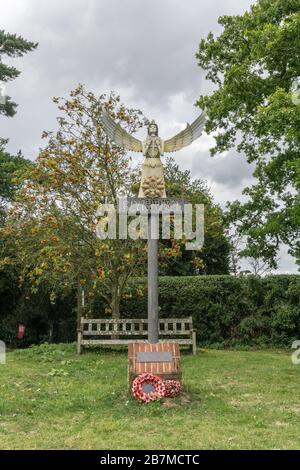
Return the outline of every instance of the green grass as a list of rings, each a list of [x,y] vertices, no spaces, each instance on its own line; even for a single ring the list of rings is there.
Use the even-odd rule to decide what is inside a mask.
[[[148,405],[140,404],[127,395],[127,358],[125,352],[93,351],[77,357],[74,345],[45,345],[8,353],[6,365],[0,365],[0,449],[218,449],[295,449],[300,447],[299,440],[300,401],[299,386],[300,366],[293,365],[289,353],[269,351],[231,351],[201,350],[196,357],[184,353],[182,361],[185,392],[182,398]]]

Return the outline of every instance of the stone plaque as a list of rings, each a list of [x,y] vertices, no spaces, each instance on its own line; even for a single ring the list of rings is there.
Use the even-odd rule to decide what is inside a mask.
[[[156,362],[173,362],[173,358],[171,353],[169,352],[138,352],[137,355],[137,362],[151,363]]]
[[[134,208],[135,212],[143,214],[144,213],[149,213],[151,208],[156,213],[168,214],[173,213],[182,214],[184,210],[184,205],[187,203],[183,200],[167,198],[145,198],[131,197],[129,198],[126,197],[118,199],[118,214],[127,214],[131,208]]]

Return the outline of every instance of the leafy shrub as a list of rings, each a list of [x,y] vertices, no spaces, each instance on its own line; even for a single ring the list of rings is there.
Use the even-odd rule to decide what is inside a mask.
[[[161,318],[174,317],[185,317],[192,316],[198,342],[204,345],[243,346],[285,346],[289,347],[294,339],[300,339],[300,275],[285,275],[269,276],[262,278],[252,276],[242,277],[211,275],[213,276],[169,277],[159,277],[159,300],[160,310],[159,314]],[[137,279],[130,282],[132,297],[123,302],[121,311],[124,318],[141,318],[147,316],[147,297],[146,280]],[[136,297],[133,292],[144,283],[144,295]]]
[[[3,319],[0,323],[0,340],[4,341],[5,344],[10,345],[14,340],[16,336],[16,330],[15,326],[11,325],[10,323]]]
[[[209,276],[172,277],[164,276],[159,278],[159,317],[166,318],[193,317],[193,323],[197,333],[197,339],[200,344],[207,346],[228,347],[277,346],[290,347],[293,340],[300,339],[300,275],[280,275],[261,278],[251,276],[237,277],[225,275],[211,275]],[[45,297],[37,298],[28,303],[15,303],[16,307],[10,310],[10,316],[0,316],[0,338],[8,343],[15,338],[17,320],[24,320],[27,325],[25,341],[16,343],[21,346],[48,341],[61,342],[71,342],[76,340],[76,292],[70,295],[59,298],[54,306],[45,301]],[[147,318],[147,284],[146,279],[139,278],[130,280],[127,294],[121,304],[121,316],[125,318]],[[100,294],[90,315],[96,318],[108,317]]]
[[[257,341],[257,339],[263,336],[267,338],[270,334],[271,329],[270,324],[270,320],[267,316],[257,315],[252,315],[243,319],[242,319],[239,325],[239,331],[242,344],[250,344]]]
[[[292,341],[299,339],[300,307],[293,306],[288,304],[281,304],[276,307],[274,313],[271,318],[272,335],[273,343],[276,344],[291,344]]]

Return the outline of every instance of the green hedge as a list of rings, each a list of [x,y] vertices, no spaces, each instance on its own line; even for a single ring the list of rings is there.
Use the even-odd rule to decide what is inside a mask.
[[[258,346],[279,346],[290,347],[293,340],[300,339],[300,275],[278,275],[259,278],[252,276],[246,277],[220,276],[164,277],[159,278],[159,292],[160,318],[192,316],[197,333],[198,342],[203,345],[210,345],[235,346],[239,345]],[[123,317],[138,318],[147,316],[147,293],[144,279],[130,281],[130,298],[123,302],[121,311]]]
[[[300,338],[300,275],[279,275],[262,278],[209,275],[211,276],[171,277],[159,277],[159,292],[160,318],[192,316],[199,344],[207,346],[220,347],[250,346],[259,347],[290,347],[293,341]],[[6,297],[5,308],[0,309],[0,339],[22,347],[49,340],[60,342],[76,341],[76,292],[57,300],[56,305],[50,305],[43,295],[30,302],[8,302],[10,297]],[[127,299],[122,302],[121,310],[123,318],[147,318],[147,292],[145,279],[131,279],[129,286],[129,294]],[[15,340],[16,320],[23,320],[27,323],[26,340],[21,342]],[[108,316],[103,314],[104,308],[99,297],[94,307],[93,317]],[[53,334],[49,335],[50,329]]]

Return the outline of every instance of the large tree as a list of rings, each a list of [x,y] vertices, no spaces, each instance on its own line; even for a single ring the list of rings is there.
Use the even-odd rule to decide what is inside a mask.
[[[11,254],[2,263],[17,263],[20,270],[20,282],[24,289],[28,286],[29,296],[38,293],[40,288],[47,287],[53,302],[57,293],[75,288],[78,283],[86,288],[86,293],[92,297],[96,290],[100,292],[113,316],[119,317],[119,304],[125,288],[127,280],[139,263],[143,263],[143,244],[129,240],[99,239],[95,232],[97,206],[104,202],[116,204],[119,193],[128,194],[131,190],[131,180],[130,159],[124,151],[108,140],[103,130],[100,117],[102,105],[106,107],[114,118],[120,121],[129,132],[133,134],[145,121],[140,111],[126,108],[121,104],[119,97],[114,95],[98,97],[79,86],[70,93],[69,99],[54,99],[61,112],[58,122],[59,126],[58,132],[45,132],[46,145],[41,151],[33,168],[29,169],[22,186],[11,209],[3,232]]]
[[[0,83],[6,83],[18,77],[21,72],[13,66],[7,65],[2,62],[3,57],[5,56],[10,58],[21,57],[25,54],[35,49],[39,45],[36,43],[30,42],[15,34],[11,34],[4,31],[5,30],[0,30]],[[16,113],[17,104],[11,100],[10,96],[5,96],[5,99],[0,100],[0,114],[11,117]]]
[[[14,34],[10,34],[0,29],[0,114],[11,118],[16,112],[17,104],[13,102],[9,96],[5,95],[3,86],[5,83],[18,77],[21,72],[14,67],[4,64],[2,60],[4,56],[11,58],[20,57],[36,48],[38,44],[27,41],[20,36]],[[18,186],[15,179],[16,173],[21,171],[30,165],[30,162],[22,157],[21,152],[16,156],[12,156],[4,149],[8,141],[0,137],[0,215],[2,220],[5,213],[5,209],[9,201],[11,201]]]
[[[208,72],[206,76],[215,86],[215,91],[209,96],[201,96],[197,105],[207,108],[208,116],[206,130],[215,134],[215,146],[211,151],[213,156],[236,146],[238,151],[245,155],[248,161],[256,163],[254,174],[257,180],[252,187],[245,188],[244,192],[248,197],[245,203],[235,202],[230,205],[228,220],[235,223],[239,233],[246,237],[247,245],[242,255],[258,258],[276,268],[276,258],[281,242],[288,244],[291,253],[299,256],[300,198],[299,199],[300,179],[300,105],[299,100],[295,95],[300,73],[300,0],[259,0],[245,14],[237,16],[223,16],[219,18],[219,23],[224,29],[217,38],[211,33],[201,41],[197,56],[200,66]]]

